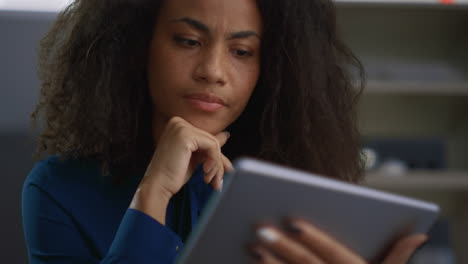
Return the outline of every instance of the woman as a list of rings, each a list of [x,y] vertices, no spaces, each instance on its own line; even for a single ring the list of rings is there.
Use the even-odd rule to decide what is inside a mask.
[[[354,109],[358,92],[352,88],[347,66],[356,64],[362,74],[360,63],[336,37],[334,9],[331,2],[323,0],[174,0],[166,1],[144,0],[77,0],[62,12],[41,44],[40,56],[41,100],[32,118],[43,115],[45,123],[38,150],[54,155],[37,163],[26,180],[23,191],[23,217],[30,263],[172,263],[197,220],[206,201],[213,190],[221,191],[224,171],[232,170],[231,160],[241,155],[247,155],[356,183],[362,175],[358,137],[355,127]],[[249,252],[259,263],[366,263],[363,259],[304,221],[295,220],[288,223],[288,228],[269,226],[258,227],[258,240],[249,246]],[[389,253],[384,263],[406,263],[411,254],[426,239],[422,234],[400,240]]]

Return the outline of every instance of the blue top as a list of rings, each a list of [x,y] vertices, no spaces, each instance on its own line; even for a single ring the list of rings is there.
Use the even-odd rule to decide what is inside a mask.
[[[60,161],[55,155],[45,160],[38,162],[27,177],[23,187],[22,200],[22,211],[24,231],[30,264],[48,263],[100,263],[104,264],[115,263],[130,263],[134,264],[145,263],[169,264],[174,262],[192,228],[196,223],[202,209],[213,190],[211,186],[204,183],[202,166],[198,167],[189,181],[170,201],[167,209],[165,226],[143,212],[128,208],[143,175],[130,178],[127,183],[118,186],[111,183],[111,177],[104,177],[100,174],[97,162],[78,160]]]

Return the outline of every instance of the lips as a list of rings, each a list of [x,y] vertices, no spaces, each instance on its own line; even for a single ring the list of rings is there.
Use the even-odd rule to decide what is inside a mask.
[[[216,112],[226,107],[227,107],[227,105],[225,101],[220,97],[213,94],[207,93],[194,93],[188,95],[184,97],[194,109],[200,110],[204,112]]]
[[[219,104],[225,106],[227,106],[226,102],[220,97],[217,96],[213,94],[205,93],[194,93],[187,96],[185,97],[188,99],[197,100],[208,103],[215,104]]]

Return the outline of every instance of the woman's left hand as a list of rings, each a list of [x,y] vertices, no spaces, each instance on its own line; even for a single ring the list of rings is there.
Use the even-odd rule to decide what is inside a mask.
[[[280,264],[364,264],[368,262],[335,240],[304,220],[296,219],[289,221],[287,232],[272,225],[262,225],[257,228],[257,235],[259,242],[252,245],[249,248],[250,253],[257,261],[257,263]],[[427,236],[422,234],[418,234],[405,237],[395,243],[382,264],[406,264],[416,249],[422,245],[427,240]]]

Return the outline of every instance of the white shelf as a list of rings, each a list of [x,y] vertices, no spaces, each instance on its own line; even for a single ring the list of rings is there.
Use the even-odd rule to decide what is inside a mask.
[[[369,80],[364,91],[365,93],[370,94],[405,94],[412,95],[410,94],[419,95],[445,95],[464,96],[468,96],[468,81],[464,82],[436,81],[383,81]]]
[[[417,191],[434,192],[432,191],[468,192],[468,172],[458,171],[449,171],[445,172],[431,171],[413,171],[401,176],[390,176],[377,173],[368,173],[365,181],[363,185],[374,188],[391,190],[406,191]]]

